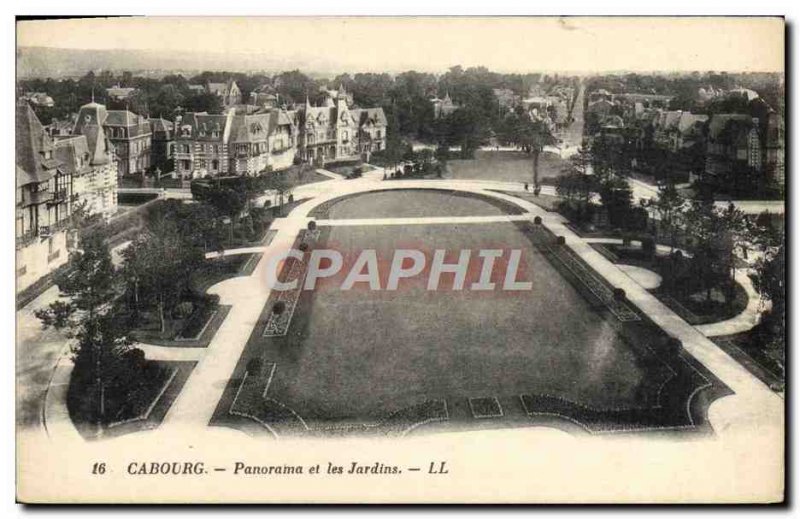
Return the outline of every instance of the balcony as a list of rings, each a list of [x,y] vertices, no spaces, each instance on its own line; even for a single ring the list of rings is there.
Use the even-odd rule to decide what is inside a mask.
[[[54,204],[65,202],[67,199],[67,189],[62,189],[52,193],[52,197],[49,203]]]
[[[24,206],[37,205],[51,201],[53,193],[46,191],[39,191],[33,192],[27,191],[23,191],[23,195],[22,204]]]
[[[64,219],[56,223],[45,226],[39,226],[38,235],[44,237],[49,236],[56,233],[66,229],[69,227],[70,219]]]

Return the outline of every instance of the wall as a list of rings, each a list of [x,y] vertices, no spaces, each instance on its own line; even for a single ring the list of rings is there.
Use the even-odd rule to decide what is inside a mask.
[[[41,278],[68,262],[67,239],[67,231],[60,231],[52,236],[53,246],[53,253],[49,255],[48,239],[37,238],[29,245],[16,251],[16,288],[17,294]]]

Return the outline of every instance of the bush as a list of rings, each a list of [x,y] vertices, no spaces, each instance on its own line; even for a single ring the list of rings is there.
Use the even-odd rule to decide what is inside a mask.
[[[286,310],[286,306],[285,302],[281,301],[279,301],[274,304],[272,308],[272,312],[276,315],[280,315]]]
[[[534,219],[534,224],[539,225],[543,224],[542,223],[542,219],[540,216],[536,216]]]
[[[313,221],[309,221],[307,225],[307,229],[310,231],[312,231],[316,230],[317,226],[316,222],[312,220]]]
[[[623,233],[622,238],[622,242],[623,246],[627,247],[631,247],[632,237],[630,233]]]
[[[178,319],[184,319],[191,315],[194,310],[194,304],[190,301],[185,301],[180,303],[174,308],[173,312],[173,316]]]
[[[565,237],[561,236],[558,236],[557,239],[557,244],[562,246],[565,245],[566,242]]]
[[[298,249],[302,252],[304,252],[308,251],[309,247],[308,243],[304,242],[298,246]]]
[[[613,296],[615,301],[620,302],[624,301],[626,297],[626,293],[624,289],[620,288],[614,288],[613,291]]]
[[[651,258],[655,255],[656,247],[655,240],[652,236],[644,236],[641,240],[642,247],[642,251],[647,257]]]

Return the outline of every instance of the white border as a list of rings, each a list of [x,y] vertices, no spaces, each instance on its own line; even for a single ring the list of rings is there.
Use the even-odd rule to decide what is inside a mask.
[[[29,0],[21,4],[3,3],[4,27],[2,34],[4,75],[0,107],[4,129],[2,143],[6,188],[1,191],[6,203],[0,204],[8,213],[5,225],[0,226],[6,251],[12,251],[13,234],[11,213],[14,207],[11,170],[14,151],[11,136],[14,130],[11,100],[14,93],[14,64],[15,34],[10,28],[15,14],[130,14],[137,11],[142,14],[165,15],[213,14],[222,15],[268,14],[272,15],[357,14],[383,15],[392,14],[460,14],[467,15],[490,14],[531,14],[546,15],[573,14],[598,15],[618,14],[659,15],[751,15],[756,14],[769,15],[784,14],[792,25],[793,39],[797,39],[798,2],[767,0],[758,1],[730,0],[715,3],[692,0],[673,0],[669,2],[625,2],[617,0],[605,0],[601,2],[566,0],[539,3],[496,0],[489,2],[462,1],[455,5],[419,0],[392,1],[358,0],[346,3],[317,0],[306,0],[302,2],[280,2],[273,6],[263,2],[241,0],[234,5],[204,0],[161,2],[141,0],[134,3],[118,3],[94,0],[75,2]],[[3,468],[1,485],[4,516],[19,516],[27,510],[14,504],[15,457],[14,446],[15,373],[14,362],[3,362],[8,390],[3,400],[4,434]],[[15,312],[13,300],[14,284],[12,275],[14,256],[7,253],[2,256],[2,292],[7,295],[3,300],[2,325],[6,355],[11,356],[14,349]],[[729,509],[674,509],[667,512],[686,519],[708,514],[729,514]],[[166,509],[126,510],[153,518],[166,516]],[[792,98],[790,118],[795,123],[797,92],[796,81],[790,84]],[[581,512],[569,509],[556,511],[538,510],[546,515],[572,516]],[[794,170],[788,173],[792,179],[790,196],[796,195],[800,182],[795,178]],[[797,148],[798,141],[796,126],[792,126],[790,150]],[[411,509],[400,512],[417,517],[427,515],[430,511]],[[37,514],[48,515],[64,511],[51,508],[38,510]],[[737,510],[737,516],[755,514],[765,510]],[[800,322],[800,311],[795,305],[791,317],[793,322]],[[798,478],[794,477],[791,492],[796,502]],[[792,367],[796,379],[798,354],[794,353]],[[797,228],[797,211],[792,211],[791,226]],[[283,516],[285,511],[271,509],[270,516]],[[295,510],[302,515],[314,513],[314,509]],[[86,509],[72,509],[66,513],[83,514]],[[797,451],[795,447],[793,465],[797,470]],[[635,513],[652,513],[652,510],[637,509]],[[211,510],[214,515],[226,513],[219,509]],[[605,509],[601,513],[613,514],[617,511]],[[369,509],[369,516],[382,510]],[[480,515],[492,513],[483,508]],[[192,514],[198,510],[184,510]]]

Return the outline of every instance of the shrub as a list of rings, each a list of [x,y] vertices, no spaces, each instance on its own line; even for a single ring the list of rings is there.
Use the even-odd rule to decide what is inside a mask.
[[[540,216],[536,216],[534,219],[534,224],[539,225],[543,224],[542,223],[542,219]]]
[[[276,315],[280,315],[286,310],[286,306],[285,302],[281,301],[279,301],[274,304],[272,308],[272,312]]]
[[[624,289],[620,288],[614,288],[613,291],[613,296],[615,301],[620,302],[624,301],[626,297],[626,293]]]
[[[557,244],[562,246],[565,245],[566,241],[564,236],[558,236],[557,239]]]
[[[190,301],[185,301],[178,304],[173,311],[173,316],[178,319],[185,319],[193,313],[194,309],[194,304]]]
[[[298,249],[302,252],[306,252],[309,248],[308,243],[304,242],[298,246]]]
[[[309,221],[307,225],[307,229],[310,231],[312,231],[316,230],[317,226],[316,222],[312,220],[313,221]]]
[[[643,237],[641,241],[642,245],[642,252],[647,256],[651,258],[654,256],[656,248],[655,244],[655,240],[652,236],[648,235]]]

